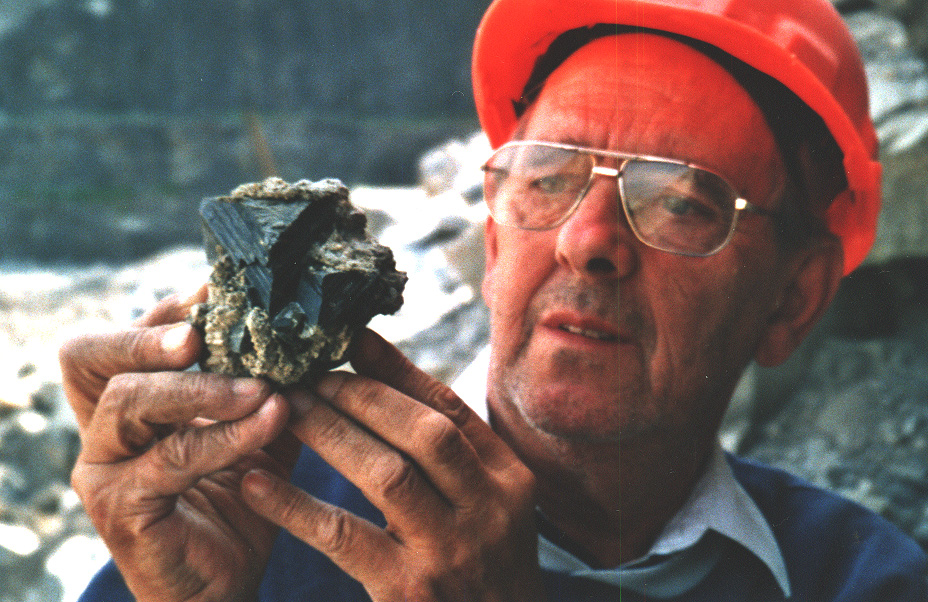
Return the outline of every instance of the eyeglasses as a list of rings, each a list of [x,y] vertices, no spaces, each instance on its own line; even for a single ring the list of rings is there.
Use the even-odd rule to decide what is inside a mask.
[[[548,142],[517,141],[508,143],[497,149],[483,167],[485,174],[485,197],[490,213],[497,223],[528,230],[548,230],[563,224],[574,212],[592,185],[596,176],[615,177],[618,181],[618,196],[632,230],[641,242],[656,249],[688,256],[709,256],[721,250],[731,239],[740,213],[744,211],[770,216],[777,214],[754,205],[739,196],[732,185],[717,173],[682,161],[654,157],[633,155]],[[599,157],[619,160],[616,168],[602,166],[597,162]]]

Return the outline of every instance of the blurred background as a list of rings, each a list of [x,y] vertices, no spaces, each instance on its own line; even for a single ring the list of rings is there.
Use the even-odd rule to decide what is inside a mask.
[[[489,0],[332,0],[326,3],[274,0],[0,0],[0,602],[73,600],[106,556],[67,481],[79,444],[73,419],[61,394],[56,352],[62,340],[77,333],[124,326],[165,294],[193,289],[207,277],[196,210],[201,198],[225,193],[238,184],[276,174],[288,180],[338,177],[351,187],[353,201],[367,210],[372,228],[410,275],[405,306],[396,316],[377,318],[372,326],[399,345],[418,365],[452,383],[487,343],[486,311],[480,300],[483,207],[479,167],[487,152],[472,107],[469,64],[473,32]],[[832,310],[792,361],[775,370],[748,369],[722,432],[726,448],[788,468],[883,514],[928,547],[928,98],[928,5],[921,0],[834,0],[861,46],[871,84],[871,107],[881,140],[885,200],[876,247],[864,267],[847,279]]]
[[[418,155],[441,140],[476,129],[469,82],[469,54],[474,31],[487,0],[412,2],[408,0],[315,2],[296,0],[69,0],[6,0],[0,4],[0,187],[4,207],[0,219],[1,258],[34,261],[124,260],[143,256],[178,241],[193,242],[199,235],[189,209],[202,195],[224,193],[238,183],[276,174],[286,179],[338,177],[347,183],[412,184]]]

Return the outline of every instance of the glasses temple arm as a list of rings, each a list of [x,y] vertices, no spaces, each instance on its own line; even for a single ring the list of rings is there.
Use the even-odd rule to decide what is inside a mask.
[[[735,211],[747,211],[751,213],[772,217],[780,217],[784,214],[781,211],[766,209],[753,204],[742,198],[737,198],[735,201]]]

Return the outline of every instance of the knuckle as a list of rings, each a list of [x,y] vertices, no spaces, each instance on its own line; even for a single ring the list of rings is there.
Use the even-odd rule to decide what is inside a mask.
[[[243,438],[243,431],[245,430],[239,422],[225,422],[221,423],[217,423],[216,427],[211,431],[216,444],[221,448],[234,449],[239,447]]]
[[[337,445],[347,440],[351,435],[351,430],[349,426],[346,422],[340,415],[333,413],[333,414],[320,418],[314,426],[315,435],[313,438],[322,441],[328,441]]]
[[[511,483],[513,488],[513,501],[516,506],[522,508],[535,508],[538,489],[537,479],[533,472],[527,467],[520,463],[512,468],[507,482]]]
[[[494,512],[491,512],[484,516],[484,525],[482,528],[482,536],[489,545],[495,546],[508,540],[515,527],[516,519],[512,515],[498,507]]]
[[[509,490],[529,492],[534,491],[536,486],[536,477],[533,471],[521,461],[513,457],[505,466],[501,467],[498,478],[501,483],[507,483]]]
[[[93,360],[98,357],[106,342],[104,335],[96,334],[82,334],[66,340],[60,347],[58,351],[59,362],[65,374],[78,374],[82,375],[88,372]]]
[[[383,385],[377,381],[355,377],[350,379],[354,384],[355,402],[361,413],[365,414],[369,414],[374,407],[375,409],[380,400]],[[346,378],[346,383],[350,380]]]
[[[107,374],[102,374],[96,365],[98,353],[94,347],[97,343],[96,338],[89,335],[83,335],[71,339],[62,344],[58,351],[58,359],[62,377],[62,384],[67,396],[68,401],[76,410],[80,401],[90,398],[95,402],[106,383]]]
[[[138,379],[136,375],[127,373],[115,374],[109,381],[106,388],[101,396],[101,403],[110,403],[115,402],[121,405],[132,402],[137,398],[139,389]]]
[[[160,382],[159,393],[162,397],[162,406],[172,419],[185,421],[198,416],[207,416],[214,419],[239,420],[256,409],[259,402],[264,401],[271,392],[270,386],[265,386],[246,397],[235,392],[232,378],[220,374],[204,372],[186,372],[182,373],[171,373]]]
[[[197,457],[198,451],[201,446],[201,440],[196,431],[190,428],[190,430],[180,431],[160,441],[151,448],[152,458],[159,472],[170,473],[182,472],[189,467],[193,458]]]
[[[89,472],[85,463],[79,458],[71,472],[70,479],[71,487],[87,507],[87,502],[94,490],[89,484],[90,478]]]
[[[372,407],[376,405],[380,397],[382,384],[373,380],[342,372],[333,372],[330,377],[334,380],[331,385],[331,400],[338,407],[352,406],[360,413],[368,413]]]
[[[442,414],[430,413],[419,420],[416,428],[418,445],[440,462],[446,465],[454,464],[461,458],[465,451],[465,438],[454,422]]]
[[[318,546],[329,554],[337,556],[346,554],[352,548],[353,532],[352,516],[345,510],[338,507],[332,507],[330,512],[324,513],[316,523],[316,533]]]
[[[100,483],[97,477],[97,471],[95,467],[79,460],[71,473],[71,485],[78,497],[82,503],[84,511],[94,526],[100,531],[107,522],[107,518],[110,514],[113,497],[110,488],[107,483]]]
[[[150,329],[137,328],[126,331],[121,334],[121,346],[131,365],[142,366],[149,364],[152,353],[151,337],[147,336],[150,332]]]
[[[139,376],[132,374],[118,374],[111,378],[100,398],[97,413],[106,423],[115,425],[115,440],[124,450],[137,451],[143,449],[149,445],[153,437],[152,428],[139,418],[140,407],[140,399],[144,390]]]
[[[228,450],[238,453],[247,451],[260,444],[259,437],[260,433],[253,432],[240,422],[221,422],[198,432],[197,440],[201,442],[203,447],[207,446],[213,450]]]
[[[388,454],[383,456],[378,460],[374,473],[375,486],[382,499],[396,502],[411,497],[418,485],[418,476],[414,465],[398,454]]]
[[[235,394],[232,387],[232,380],[225,376],[207,372],[193,372],[184,374],[175,380],[175,385],[165,390],[166,394],[178,400],[202,400],[203,405],[207,407],[217,407],[235,399]]]
[[[83,504],[85,512],[92,523],[98,531],[105,531],[104,527],[107,523],[110,512],[106,497],[86,489],[80,497]]]
[[[87,335],[70,338],[62,344],[58,351],[58,358],[64,377],[81,371],[82,362],[81,359],[86,357],[84,350],[87,344]]]
[[[512,481],[520,485],[520,489],[527,493],[534,493],[537,487],[537,480],[535,474],[525,465],[520,462],[515,462],[512,467],[511,470],[513,474]]]
[[[470,409],[463,401],[450,387],[439,381],[432,381],[427,389],[426,397],[430,402],[429,404],[446,416],[459,426],[465,422],[470,413]]]
[[[273,489],[274,495],[271,499],[275,500],[275,511],[282,525],[286,527],[299,524],[302,514],[302,506],[300,498],[288,489],[275,484]]]

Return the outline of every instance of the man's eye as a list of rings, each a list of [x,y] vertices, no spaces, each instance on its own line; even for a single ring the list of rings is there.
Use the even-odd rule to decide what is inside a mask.
[[[531,187],[545,194],[560,194],[570,189],[573,179],[562,174],[554,174],[545,176],[532,180]]]
[[[668,196],[661,199],[661,206],[668,212],[676,216],[685,217],[710,219],[715,217],[715,213],[710,206],[691,197],[673,196]]]

